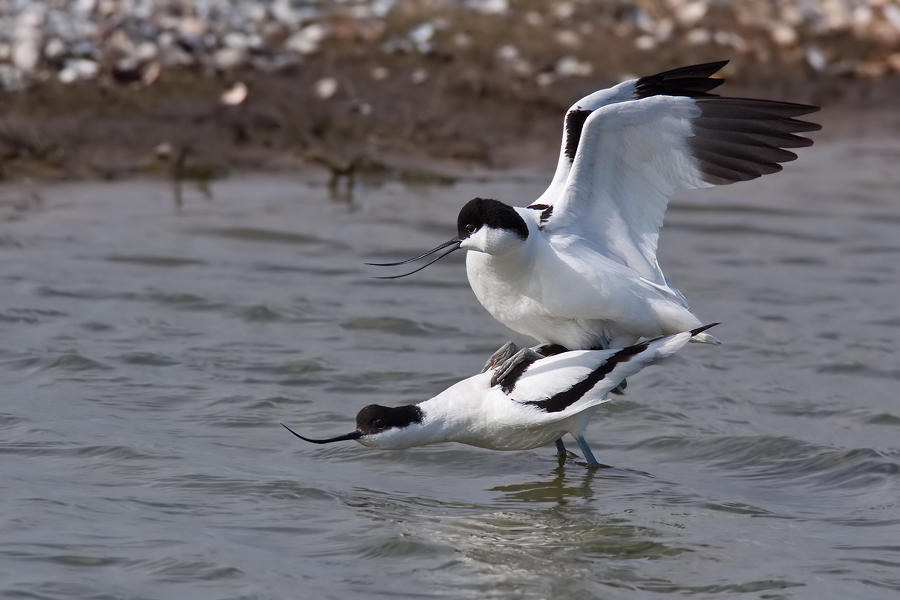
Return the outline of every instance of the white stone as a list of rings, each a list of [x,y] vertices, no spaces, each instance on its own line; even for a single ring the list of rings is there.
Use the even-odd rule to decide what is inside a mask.
[[[565,20],[570,18],[574,15],[575,7],[573,3],[569,2],[562,2],[555,5],[553,9],[553,13],[556,18],[561,20]]]
[[[471,47],[474,42],[473,38],[468,34],[464,32],[459,32],[453,36],[453,42],[455,46],[461,49],[465,49]]]
[[[708,4],[703,0],[696,1],[687,3],[679,8],[676,13],[678,21],[683,25],[687,27],[693,26],[700,22],[706,15],[708,11]]]
[[[820,50],[816,46],[811,46],[806,49],[805,56],[808,64],[817,71],[823,71],[827,66],[827,60]]]
[[[135,57],[141,62],[151,61],[157,58],[159,54],[159,49],[153,42],[147,41],[142,42],[135,48],[134,53]]]
[[[557,31],[554,37],[559,44],[573,49],[581,47],[581,38],[575,31],[568,29],[562,29],[564,30]]]
[[[241,81],[236,82],[222,93],[220,97],[220,102],[225,105],[232,106],[238,105],[244,102],[248,95],[248,87]]]
[[[791,47],[797,44],[799,38],[795,29],[790,25],[783,23],[773,23],[771,31],[771,37],[776,44],[782,47]]]
[[[542,87],[547,87],[553,83],[556,79],[555,75],[551,73],[546,72],[542,72],[537,75],[535,79],[537,84]]]
[[[326,27],[321,24],[315,23],[305,27],[290,37],[285,43],[285,48],[302,55],[310,55],[318,52],[321,44],[326,38],[328,33]]]
[[[246,53],[243,49],[227,47],[223,47],[216,51],[213,56],[213,62],[216,67],[221,70],[231,70],[241,66],[245,63],[247,57]]]
[[[436,29],[435,24],[428,22],[419,25],[411,30],[408,34],[408,38],[415,44],[424,44],[431,41],[434,35]]]
[[[539,12],[535,11],[528,11],[524,16],[525,23],[533,27],[537,27],[542,26],[544,22],[544,18]]]
[[[78,81],[88,80],[96,78],[100,71],[100,67],[98,63],[94,61],[85,59],[69,59],[66,63],[64,68],[59,72],[58,77],[59,81],[65,84],[69,84]]]
[[[44,56],[50,60],[54,60],[64,56],[67,50],[65,42],[61,39],[57,37],[53,37],[44,45]]]
[[[635,45],[639,50],[646,51],[653,50],[656,46],[656,42],[653,36],[647,35],[642,35],[635,39]]]
[[[885,6],[882,10],[884,15],[889,22],[900,32],[900,7],[892,4],[892,5]]]
[[[317,81],[314,86],[313,90],[316,97],[322,100],[326,100],[332,98],[337,93],[339,86],[338,81],[332,77],[326,77]]]
[[[709,30],[700,28],[690,30],[685,36],[685,40],[692,45],[704,45],[709,43],[712,39],[712,35]]]
[[[508,44],[500,47],[496,52],[497,59],[504,62],[511,62],[520,58],[520,52],[514,45]]]
[[[498,15],[507,13],[509,9],[509,4],[508,0],[466,0],[465,5],[472,10],[483,14]]]
[[[579,61],[575,56],[567,56],[560,59],[555,65],[555,71],[558,76],[563,77],[586,77],[591,75],[593,71],[593,65],[585,61]]]

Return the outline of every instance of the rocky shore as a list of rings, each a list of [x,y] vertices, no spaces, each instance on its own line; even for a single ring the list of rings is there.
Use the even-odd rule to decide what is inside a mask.
[[[786,0],[782,2],[691,0],[578,1],[494,0],[418,1],[76,0],[8,1],[0,5],[0,173],[7,178],[116,177],[145,172],[163,172],[173,176],[216,177],[234,169],[279,169],[319,163],[333,174],[380,171],[428,159],[458,168],[474,165],[501,167],[515,155],[555,145],[562,111],[579,96],[627,77],[708,60],[731,59],[721,74],[729,79],[728,93],[757,93],[767,97],[830,105],[890,102],[900,69],[900,3],[893,0]]]

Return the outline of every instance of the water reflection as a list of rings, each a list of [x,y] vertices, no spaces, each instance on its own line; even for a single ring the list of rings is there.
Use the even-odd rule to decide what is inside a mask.
[[[577,469],[567,468],[565,459],[560,457],[558,466],[552,470],[552,478],[545,480],[493,487],[488,490],[503,493],[503,501],[514,503],[520,502],[531,503],[554,503],[561,507],[570,503],[572,498],[585,499],[593,498],[594,494],[592,483],[598,474],[611,467],[604,465],[597,469]]]

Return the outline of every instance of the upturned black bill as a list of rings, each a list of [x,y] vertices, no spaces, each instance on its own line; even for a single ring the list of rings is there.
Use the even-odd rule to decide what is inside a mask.
[[[376,277],[378,279],[393,279],[405,277],[418,272],[442,258],[459,249],[461,242],[458,237],[451,240],[417,257],[403,261],[392,263],[365,263],[370,266],[396,266],[410,263],[426,257],[446,248],[451,247],[448,251],[431,260],[423,266],[412,271],[401,275]]]
[[[340,441],[351,440],[356,440],[362,437],[362,433],[358,431],[354,431],[350,433],[332,438],[321,440],[310,439],[298,434],[282,423],[282,426],[295,436],[305,441],[317,444],[323,444]]]

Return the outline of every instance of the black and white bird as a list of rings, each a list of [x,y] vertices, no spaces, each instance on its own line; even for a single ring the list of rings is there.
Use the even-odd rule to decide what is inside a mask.
[[[584,432],[596,408],[609,400],[609,393],[624,380],[657,360],[671,355],[713,324],[695,330],[653,340],[622,349],[572,351],[521,363],[498,384],[491,384],[491,373],[481,373],[457,383],[433,398],[418,404],[395,407],[375,405],[366,406],[358,413],[356,431],[328,439],[310,439],[288,430],[305,441],[321,444],[351,440],[375,449],[400,449],[445,442],[455,442],[496,450],[528,450],[556,441],[560,456],[567,454],[560,438],[568,432],[576,439],[588,464],[593,467],[599,466],[584,438]]]
[[[558,167],[548,189],[525,209],[490,199],[474,198],[459,211],[457,237],[412,260],[374,266],[397,266],[449,249],[425,266],[458,249],[468,250],[466,263],[469,282],[479,301],[495,318],[517,332],[569,350],[623,347],[645,339],[693,329],[702,324],[692,313],[684,296],[665,278],[656,258],[658,235],[669,198],[677,189],[692,189],[744,181],[782,170],[781,163],[798,158],[789,148],[808,147],[813,141],[795,134],[818,130],[821,126],[794,118],[817,111],[818,107],[775,101],[721,97],[709,92],[724,82],[710,77],[728,62],[724,61],[687,67],[624,82],[580,99],[567,111]],[[492,357],[490,366],[502,359],[509,369],[525,357],[509,344]],[[693,341],[719,343],[711,334],[700,334]]]

